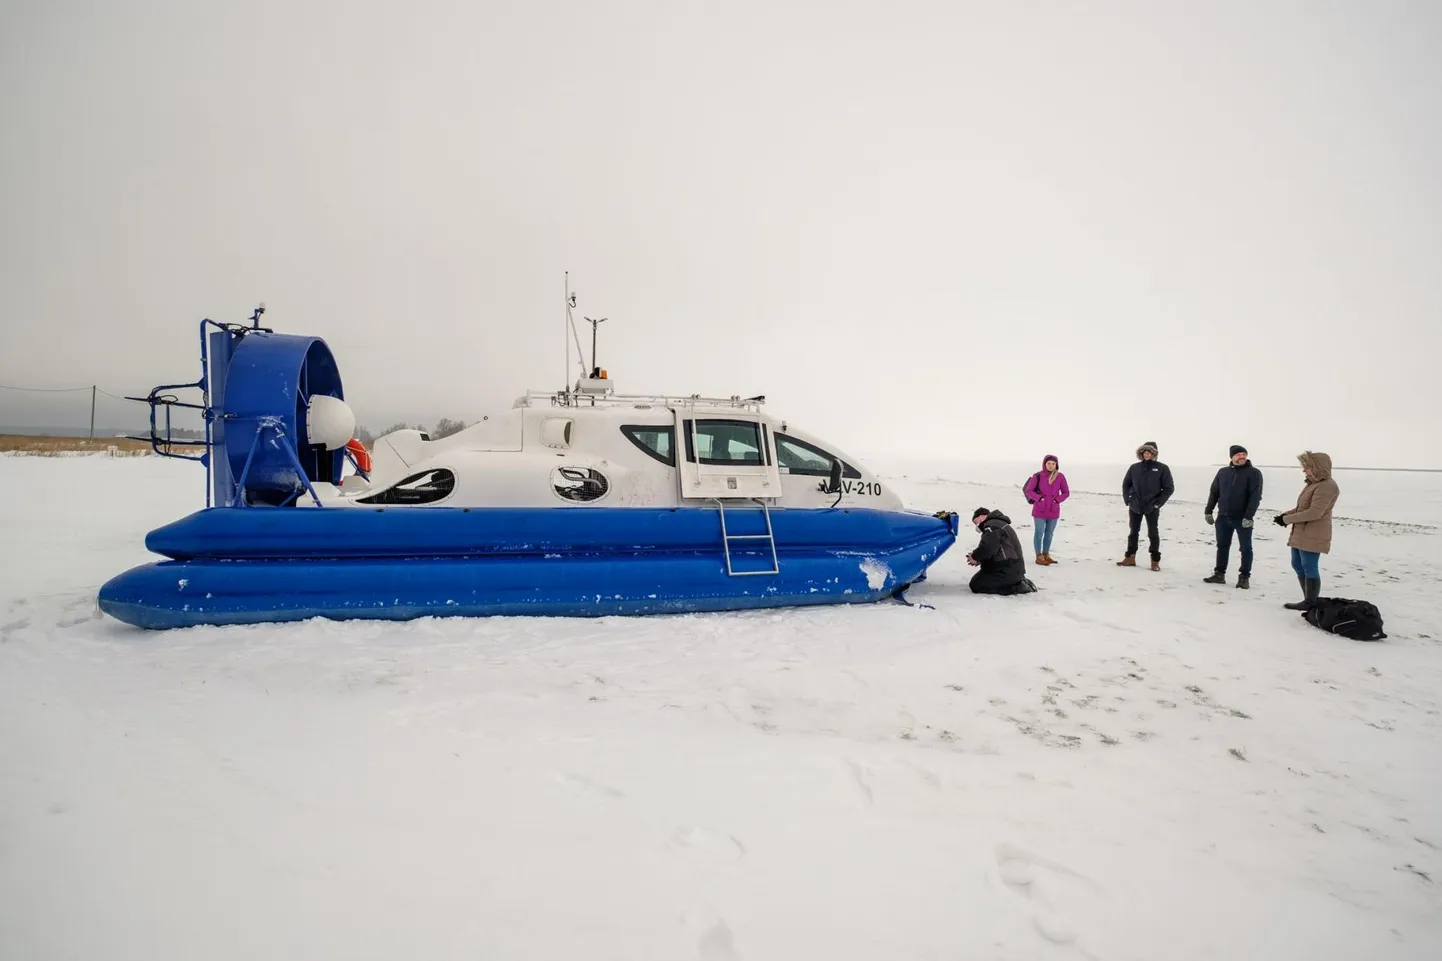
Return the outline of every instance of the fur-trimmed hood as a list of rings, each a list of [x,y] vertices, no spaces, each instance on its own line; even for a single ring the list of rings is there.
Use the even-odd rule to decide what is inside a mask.
[[[1330,479],[1332,471],[1332,460],[1328,454],[1324,453],[1307,451],[1297,456],[1302,466],[1311,470],[1312,474],[1312,482],[1318,482]]]

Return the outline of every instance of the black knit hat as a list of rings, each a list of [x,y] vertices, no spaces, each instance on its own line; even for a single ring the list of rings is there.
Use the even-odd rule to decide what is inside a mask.
[[[1229,452],[1229,456],[1234,456],[1240,453],[1248,453],[1247,449],[1240,445],[1231,445]]]
[[[990,508],[980,507],[973,511],[972,518],[974,522],[976,517],[983,515],[989,515],[991,512]]]

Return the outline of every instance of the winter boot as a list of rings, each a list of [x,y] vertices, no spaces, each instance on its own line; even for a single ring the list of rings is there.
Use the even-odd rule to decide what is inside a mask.
[[[1221,571],[1215,571],[1212,575],[1204,579],[1204,583],[1215,584],[1225,584],[1226,582],[1225,573]]]
[[[1284,604],[1284,608],[1295,610],[1301,609],[1297,604],[1305,603],[1306,583],[1306,579],[1304,575],[1298,573],[1297,578],[1300,587],[1303,591],[1305,599],[1301,602],[1291,603],[1291,602]]]
[[[1046,566],[1049,562],[1045,554],[1043,553],[1036,553],[1035,564],[1039,566]]]
[[[1283,605],[1288,609],[1306,612],[1313,607],[1318,598],[1320,591],[1320,578],[1304,578],[1305,596],[1303,601]]]
[[[1046,564],[1051,565],[1057,563],[1054,558],[1052,558],[1048,551],[1042,555],[1045,559]]]
[[[1236,587],[1239,589],[1249,589],[1250,584],[1249,581],[1249,575],[1240,575],[1237,582]]]
[[[1153,571],[1160,571],[1160,558],[1154,558],[1151,560],[1150,569]]]
[[[1136,565],[1135,555],[1131,554],[1127,554],[1122,561],[1117,562],[1117,566],[1128,567],[1135,567]]]

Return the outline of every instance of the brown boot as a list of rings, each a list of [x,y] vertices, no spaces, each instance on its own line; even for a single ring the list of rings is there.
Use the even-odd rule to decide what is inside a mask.
[[[1122,561],[1117,562],[1117,566],[1128,567],[1135,567],[1136,565],[1135,555],[1131,554],[1127,554]]]
[[[1150,566],[1151,571],[1160,571],[1160,563],[1158,559],[1152,559]]]
[[[1049,553],[1044,553],[1043,556],[1045,557],[1047,565],[1051,565],[1057,563],[1054,558],[1053,559]]]
[[[1036,556],[1035,563],[1039,566],[1045,566],[1051,563],[1046,554],[1038,553]]]

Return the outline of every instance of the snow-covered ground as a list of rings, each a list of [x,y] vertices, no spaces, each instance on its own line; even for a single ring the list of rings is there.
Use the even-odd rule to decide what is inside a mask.
[[[1364,644],[1322,634],[1279,605],[1298,594],[1279,527],[1259,524],[1253,591],[1203,585],[1213,551],[1200,512],[1211,470],[1177,470],[1178,497],[1163,515],[1164,571],[1117,569],[1126,523],[1117,488],[1124,467],[1068,470],[1075,489],[1053,547],[1058,565],[1030,572],[1043,592],[1022,598],[972,597],[961,544],[899,605],[627,620],[494,619],[139,632],[97,615],[94,592],[110,574],[146,560],[144,532],[199,505],[200,468],[155,458],[8,458],[0,465],[0,959],[644,959],[1435,959],[1442,956],[1442,489],[1438,476],[1342,473],[1334,553],[1323,560],[1324,592],[1372,599],[1387,617],[1388,641]],[[1031,541],[1019,486],[1030,466],[897,465],[888,477],[918,509],[1000,506]],[[1300,471],[1268,472],[1267,512],[1293,503]]]

